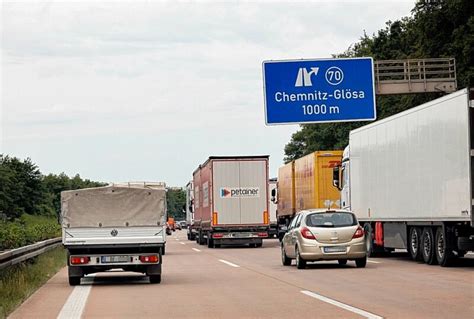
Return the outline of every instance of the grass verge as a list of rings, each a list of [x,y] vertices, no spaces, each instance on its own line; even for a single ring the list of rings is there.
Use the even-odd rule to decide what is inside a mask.
[[[66,252],[64,248],[60,246],[49,251],[39,256],[8,268],[4,269],[0,272],[0,318],[5,318],[18,306],[55,274],[66,264]]]

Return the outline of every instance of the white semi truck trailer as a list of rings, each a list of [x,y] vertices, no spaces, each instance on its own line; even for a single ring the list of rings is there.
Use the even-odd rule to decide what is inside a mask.
[[[341,206],[354,212],[365,229],[369,255],[400,249],[407,249],[414,260],[422,260],[428,264],[439,264],[446,267],[454,258],[464,256],[466,252],[474,250],[474,219],[473,215],[474,181],[474,91],[464,89],[387,118],[365,126],[350,132],[349,145],[344,152],[341,166],[334,169],[334,185],[341,190]]]

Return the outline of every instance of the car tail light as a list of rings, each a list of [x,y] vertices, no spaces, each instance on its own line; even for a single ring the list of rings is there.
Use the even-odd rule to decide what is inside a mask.
[[[355,238],[359,238],[364,236],[364,231],[361,226],[358,226],[358,227],[354,234],[352,238],[355,239]]]
[[[211,236],[214,238],[223,238],[224,235],[221,233],[216,233]]]
[[[264,232],[260,232],[259,234],[258,232],[258,237],[268,237],[268,233]]]
[[[145,256],[140,256],[139,258],[142,263],[157,263],[159,260],[158,255],[143,255]]]
[[[303,227],[300,232],[301,232],[301,234],[304,238],[309,239],[316,239],[314,235],[307,227]]]
[[[88,264],[90,261],[90,257],[84,256],[72,256],[74,257],[70,257],[70,263],[74,265],[81,264]]]

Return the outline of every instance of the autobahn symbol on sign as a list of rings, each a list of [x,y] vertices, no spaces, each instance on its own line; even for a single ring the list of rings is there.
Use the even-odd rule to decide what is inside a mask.
[[[373,62],[372,58],[350,58],[346,59],[304,60],[270,61],[263,61],[265,113],[266,125],[358,121],[376,120],[375,94],[374,83]]]

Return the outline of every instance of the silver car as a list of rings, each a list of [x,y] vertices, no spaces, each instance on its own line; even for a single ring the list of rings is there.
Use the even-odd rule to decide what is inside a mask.
[[[302,269],[306,267],[307,262],[326,260],[338,260],[339,264],[344,265],[350,260],[354,260],[357,267],[365,267],[367,261],[365,237],[363,228],[359,225],[356,217],[352,212],[343,210],[332,210],[318,209],[299,212],[293,219],[288,228],[287,232],[283,238],[281,245],[281,256],[283,265],[287,266],[291,265],[292,259],[296,259],[296,265],[298,269]]]

